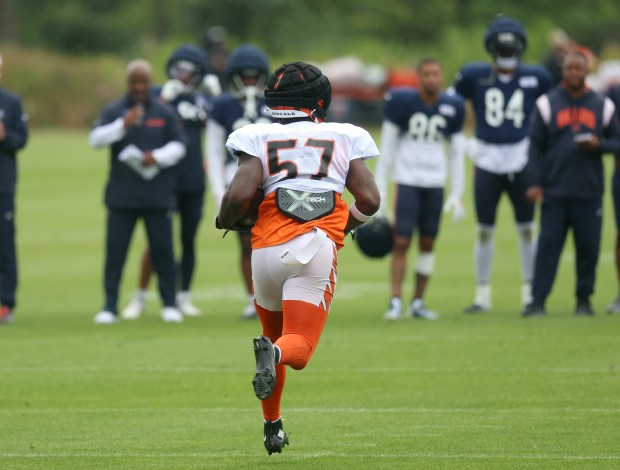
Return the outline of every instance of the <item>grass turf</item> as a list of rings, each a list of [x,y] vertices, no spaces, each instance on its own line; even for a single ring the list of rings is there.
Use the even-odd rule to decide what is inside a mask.
[[[237,265],[237,242],[232,234],[223,239],[213,227],[213,208],[210,199],[198,241],[199,265],[194,286],[196,302],[206,313],[175,326],[161,322],[154,284],[147,314],[138,321],[96,327],[91,320],[102,304],[104,212],[101,201],[107,170],[107,152],[88,149],[86,132],[34,131],[29,146],[20,156],[21,170],[18,203],[18,226],[21,282],[16,324],[0,327],[0,469],[100,469],[117,468],[189,469],[210,468],[475,468],[617,468],[620,464],[620,357],[618,353],[620,317],[602,313],[617,291],[612,252],[615,231],[608,193],[596,294],[592,301],[599,314],[593,318],[574,317],[574,268],[572,245],[567,243],[546,318],[519,318],[520,271],[515,233],[507,200],[501,201],[493,279],[494,307],[491,314],[467,316],[460,312],[472,299],[474,281],[472,259],[474,224],[470,202],[468,219],[454,226],[446,216],[437,246],[436,271],[428,291],[427,304],[442,314],[439,322],[407,321],[386,324],[381,320],[388,296],[388,260],[365,260],[351,242],[340,253],[338,286],[330,317],[315,356],[305,371],[289,371],[282,412],[291,443],[281,455],[267,456],[262,444],[261,410],[250,385],[254,366],[251,338],[260,333],[258,322],[238,320],[245,301]],[[136,232],[124,275],[121,304],[127,302],[134,289],[144,237],[142,227]]]

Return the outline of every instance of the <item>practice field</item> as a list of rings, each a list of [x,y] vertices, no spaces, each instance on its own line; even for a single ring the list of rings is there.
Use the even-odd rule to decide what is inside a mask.
[[[96,327],[91,320],[102,304],[104,212],[101,197],[107,170],[107,152],[89,149],[86,132],[33,132],[28,148],[21,155],[18,218],[21,290],[15,324],[0,327],[0,469],[161,469],[248,468],[315,469],[372,468],[409,469],[620,468],[620,316],[603,313],[617,291],[612,251],[615,233],[609,195],[607,191],[604,232],[596,293],[592,300],[598,314],[593,318],[574,317],[574,269],[572,241],[567,242],[559,275],[545,318],[522,319],[519,315],[520,272],[516,235],[507,200],[502,201],[493,278],[494,306],[492,313],[468,317],[460,312],[472,299],[474,284],[472,253],[474,225],[471,203],[466,220],[455,226],[446,216],[437,248],[437,262],[426,303],[442,315],[436,323],[412,320],[386,324],[381,318],[388,300],[388,260],[365,260],[351,241],[340,253],[338,286],[330,317],[316,353],[305,371],[290,371],[283,401],[284,425],[292,443],[280,454],[268,456],[262,445],[262,411],[251,387],[254,365],[251,339],[260,333],[259,322],[239,320],[244,301],[237,264],[237,242],[233,233],[223,239],[213,226],[214,213],[211,199],[199,238],[199,263],[194,298],[205,314],[176,325],[162,323],[154,284],[147,314],[138,321]],[[123,282],[122,307],[134,291],[144,236],[141,226],[134,239]]]

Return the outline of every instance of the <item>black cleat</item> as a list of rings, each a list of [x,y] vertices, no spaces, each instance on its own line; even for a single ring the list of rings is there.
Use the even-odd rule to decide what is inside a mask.
[[[256,396],[261,400],[265,400],[270,397],[275,386],[276,376],[275,370],[274,351],[273,344],[270,339],[264,336],[257,336],[253,341],[256,364],[256,372],[252,382]]]
[[[285,445],[289,445],[288,435],[283,431],[282,420],[280,419],[275,422],[264,421],[264,445],[269,455],[275,452],[280,454]]]
[[[577,303],[575,310],[575,315],[582,316],[594,316],[595,314],[594,310],[593,310],[589,301],[590,300],[579,300]]]
[[[488,308],[477,303],[472,303],[470,306],[466,307],[463,311],[463,313],[485,313],[489,311],[489,309]]]
[[[546,314],[545,308],[543,306],[534,304],[528,304],[530,305],[526,306],[524,310],[522,311],[521,316],[527,318],[532,317],[536,317],[545,316]]]

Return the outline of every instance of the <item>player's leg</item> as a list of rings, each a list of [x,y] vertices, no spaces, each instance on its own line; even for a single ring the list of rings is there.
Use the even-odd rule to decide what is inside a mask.
[[[177,305],[184,315],[189,316],[200,316],[202,312],[191,302],[190,289],[196,265],[196,258],[195,241],[199,226],[203,213],[203,205],[204,197],[203,193],[181,193],[178,197],[178,210],[180,222],[181,256],[179,273],[181,278],[179,280],[180,290],[177,295]]]
[[[15,211],[14,196],[10,195],[0,195],[0,300],[1,304],[0,317],[0,323],[9,323],[13,321],[13,315],[12,311],[15,306],[15,297],[18,280],[18,274],[16,248],[15,241]]]
[[[149,247],[147,247],[142,254],[139,277],[138,289],[129,304],[122,310],[121,315],[123,319],[132,320],[138,319],[143,313],[146,306],[147,294],[150,279],[154,270]]]
[[[123,268],[138,215],[136,211],[132,210],[119,210],[109,209],[107,214],[106,247],[104,274],[105,306],[95,317],[95,322],[103,324],[116,322],[119,287]]]
[[[335,289],[336,281],[337,253],[335,244],[321,233],[314,230],[279,246],[255,250],[252,256],[256,304],[266,333],[272,329],[274,338],[278,332],[278,323],[277,316],[269,317],[271,313],[277,314],[282,309],[282,320],[281,335],[273,342],[273,355],[269,354],[269,343],[263,341],[264,336],[255,339],[255,349],[266,343],[266,347],[257,356],[257,371],[253,383],[257,396],[262,395],[264,388],[270,384],[270,376],[263,371],[270,366],[269,361],[276,365],[276,379],[270,396],[264,401],[263,414],[272,418],[280,414],[266,409],[271,400],[278,400],[278,411],[281,393],[278,389],[278,367],[288,365],[296,369],[304,369],[316,348],[327,317]],[[270,453],[274,451],[279,452],[289,439],[281,428],[281,420],[265,423],[265,446]],[[323,242],[315,251],[307,263],[297,261],[297,256],[304,252],[315,237],[323,238]],[[292,255],[282,260],[280,254],[286,250]],[[272,318],[273,325],[269,327],[266,319]]]
[[[616,168],[613,175],[612,182],[612,192],[614,211],[615,215],[616,229],[615,256],[615,260],[616,276],[620,287],[620,157],[616,157]],[[607,313],[620,313],[620,292],[615,300],[607,307]]]
[[[384,319],[389,320],[398,320],[402,318],[402,308],[401,291],[407,267],[407,255],[417,221],[420,207],[418,193],[419,189],[411,186],[397,185],[396,187],[394,204],[395,210],[394,244],[392,254],[390,272],[391,296],[388,309],[384,315]]]
[[[535,206],[526,199],[527,183],[524,177],[524,171],[508,178],[507,187],[508,194],[513,207],[519,242],[519,249],[521,260],[522,276],[521,299],[521,303],[524,308],[532,302],[531,291],[537,243],[537,239],[534,220]]]
[[[503,190],[503,183],[504,175],[494,174],[475,166],[474,181],[474,196],[477,221],[477,232],[474,247],[474,258],[476,277],[476,289],[474,302],[464,310],[467,314],[487,311],[491,308],[491,287],[490,283],[492,262],[494,253],[494,231],[497,207]]]
[[[151,256],[154,268],[158,278],[159,291],[163,307],[161,313],[162,319],[166,322],[179,322],[183,321],[183,316],[176,306],[176,271],[173,246],[173,238],[172,227],[173,211],[157,210],[149,210],[143,212],[144,221],[151,252]]]
[[[427,188],[422,191],[421,199],[421,207],[419,221],[419,246],[418,253],[415,264],[415,282],[413,299],[409,309],[409,314],[415,318],[433,320],[437,319],[439,315],[435,312],[426,308],[424,301],[424,296],[430,278],[434,269],[435,257],[433,250],[435,240],[438,234],[442,208],[443,204],[443,188]]]
[[[256,361],[256,370],[253,384],[257,397],[268,396],[261,401],[264,423],[264,445],[269,453],[280,451],[288,442],[288,438],[282,429],[281,412],[281,400],[286,380],[286,366],[280,362],[280,351],[278,347],[273,345],[281,336],[283,320],[282,309],[282,291],[284,282],[292,269],[273,259],[278,250],[264,248],[252,251],[252,270],[254,274],[255,307],[262,326],[262,335],[254,339],[254,350]]]
[[[569,223],[567,204],[563,201],[555,199],[556,200],[547,200],[541,205],[540,234],[538,240],[538,248],[535,260],[535,266],[532,287],[532,301],[523,312],[523,316],[539,315],[544,313],[546,300],[552,288],[566,237]]]
[[[602,224],[602,202],[599,198],[594,200],[572,201],[570,208],[570,223],[572,228],[575,247],[577,280],[575,293],[577,299],[576,314],[583,315],[594,315],[589,299],[594,291],[597,264],[599,255]]]
[[[257,313],[254,306],[254,298],[252,292],[252,263],[251,258],[252,254],[251,241],[251,230],[237,232],[240,246],[240,266],[244,285],[247,296],[247,302],[241,316],[242,319],[253,319],[257,317]]]

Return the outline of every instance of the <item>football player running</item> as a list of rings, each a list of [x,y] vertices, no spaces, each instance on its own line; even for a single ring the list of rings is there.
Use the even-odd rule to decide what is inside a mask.
[[[207,55],[199,48],[191,45],[182,45],[174,50],[167,62],[166,71],[169,79],[161,89],[154,88],[153,92],[161,101],[170,105],[182,121],[186,144],[186,154],[176,169],[178,177],[177,182],[176,209],[179,215],[181,246],[181,257],[178,263],[179,271],[179,291],[176,298],[179,310],[186,316],[199,316],[202,312],[191,302],[190,289],[196,265],[195,239],[202,216],[205,187],[205,180],[202,139],[209,106],[207,98],[199,89],[208,71]],[[150,250],[147,248],[143,254],[138,289],[132,300],[121,313],[123,319],[136,319],[141,316],[145,308],[148,285],[153,272]]]
[[[258,187],[262,187],[266,196],[259,207],[258,218],[252,230],[252,268],[256,307],[264,333],[253,340],[257,369],[253,381],[255,394],[261,401],[264,420],[264,445],[269,454],[281,451],[289,440],[282,427],[280,403],[285,382],[287,365],[297,370],[305,368],[314,352],[326,321],[336,287],[337,253],[344,243],[345,234],[368,220],[379,209],[380,197],[373,176],[363,160],[380,154],[369,132],[350,124],[324,122],[331,99],[331,84],[318,68],[302,62],[283,64],[267,81],[266,102],[279,122],[270,124],[252,124],[232,132],[226,145],[239,161],[238,169],[223,198],[216,224],[225,229],[233,227],[248,208]],[[349,208],[342,197],[345,186],[356,200]]]
[[[397,320],[402,318],[401,290],[406,271],[408,253],[414,230],[418,232],[418,254],[415,264],[415,281],[412,299],[407,312],[413,318],[433,320],[438,318],[438,314],[426,308],[423,299],[427,284],[433,271],[435,257],[433,251],[434,242],[439,229],[447,170],[444,140],[450,140],[450,194],[443,209],[452,212],[454,222],[459,220],[465,215],[461,200],[463,192],[463,168],[465,137],[462,131],[464,116],[464,102],[459,95],[442,92],[443,74],[441,64],[435,59],[425,59],[419,63],[417,70],[420,82],[419,91],[408,88],[393,89],[386,96],[385,116],[382,127],[381,142],[381,156],[378,162],[376,173],[377,184],[380,190],[382,204],[381,213],[387,213],[388,177],[396,183],[394,243],[391,266],[391,298],[388,311],[384,315],[385,320]]]
[[[521,302],[524,307],[531,301],[531,286],[536,245],[536,236],[534,226],[534,205],[526,200],[523,171],[527,161],[529,116],[538,97],[550,88],[550,76],[544,67],[523,64],[520,59],[527,45],[527,34],[521,23],[515,19],[501,15],[489,24],[484,36],[484,45],[493,58],[493,64],[484,63],[466,64],[457,75],[454,87],[457,92],[472,103],[475,116],[475,137],[468,151],[475,164],[474,189],[475,208],[478,224],[474,252],[477,287],[473,304],[465,309],[467,313],[488,311],[492,306],[491,285],[491,268],[494,249],[494,234],[497,207],[503,191],[508,194],[513,207],[519,241],[522,272]]]
[[[269,123],[274,122],[266,107],[264,97],[265,84],[270,72],[267,56],[263,51],[252,45],[241,45],[230,54],[225,70],[227,91],[215,99],[206,126],[208,181],[218,211],[226,186],[230,183],[237,167],[236,163],[226,150],[225,146],[227,137],[234,131],[251,123]],[[252,319],[258,317],[253,303],[251,262],[251,231],[237,231],[241,250],[240,264],[247,298],[247,303],[241,315],[241,319]]]

